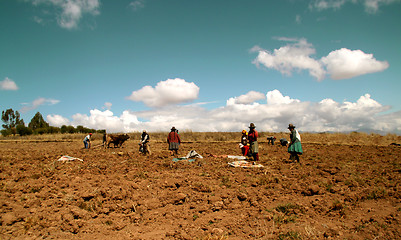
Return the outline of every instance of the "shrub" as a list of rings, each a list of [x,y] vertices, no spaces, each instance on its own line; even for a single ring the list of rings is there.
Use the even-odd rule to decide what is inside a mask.
[[[6,137],[12,134],[12,133],[11,129],[4,129],[0,131],[2,136]]]
[[[35,128],[35,132],[34,130],[35,134],[39,134],[40,135],[44,134],[48,132],[47,129],[48,128],[37,128],[36,130]]]
[[[31,128],[27,127],[24,125],[18,125],[16,128],[17,134],[19,134],[21,136],[29,135],[33,134],[33,132]]]

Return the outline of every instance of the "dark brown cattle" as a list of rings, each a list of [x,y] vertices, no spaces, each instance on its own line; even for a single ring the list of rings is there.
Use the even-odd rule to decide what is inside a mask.
[[[106,142],[105,147],[110,147],[110,144],[113,143],[114,145],[114,147],[121,147],[124,142],[130,138],[128,134],[108,134],[106,138]]]

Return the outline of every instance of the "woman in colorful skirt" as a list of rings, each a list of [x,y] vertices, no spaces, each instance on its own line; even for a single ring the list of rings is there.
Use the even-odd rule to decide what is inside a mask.
[[[294,125],[290,123],[288,129],[291,131],[290,136],[290,143],[288,149],[289,154],[290,152],[290,160],[300,162],[299,157],[303,152],[301,142],[301,138],[299,132],[296,130]]]

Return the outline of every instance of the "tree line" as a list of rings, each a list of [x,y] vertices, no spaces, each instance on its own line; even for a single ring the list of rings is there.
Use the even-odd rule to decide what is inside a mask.
[[[35,134],[39,134],[74,133],[104,133],[106,130],[97,130],[84,127],[80,125],[76,127],[72,126],[63,125],[59,127],[50,126],[43,118],[42,114],[39,112],[36,113],[27,126],[26,126],[24,121],[21,117],[19,112],[14,110],[10,108],[4,111],[2,111],[2,115],[1,119],[4,124],[2,124],[3,129],[0,132],[2,136],[17,135],[23,136]]]

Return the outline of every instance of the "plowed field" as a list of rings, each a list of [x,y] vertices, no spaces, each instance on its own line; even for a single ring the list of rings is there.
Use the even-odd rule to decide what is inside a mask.
[[[60,239],[326,239],[401,239],[401,146],[391,146],[313,143],[303,142],[304,153],[300,164],[291,162],[285,147],[260,142],[260,162],[264,168],[237,168],[227,165],[231,160],[224,155],[241,155],[236,142],[185,142],[181,145],[180,156],[184,156],[191,150],[195,150],[204,157],[193,162],[185,161],[173,162],[166,144],[160,141],[151,142],[152,156],[139,155],[137,141],[128,140],[121,148],[101,148],[83,149],[82,140],[64,140],[55,142],[39,141],[0,141],[0,239],[35,239],[39,238]],[[79,158],[84,161],[57,161],[63,154]],[[100,139],[92,144],[100,144]]]

